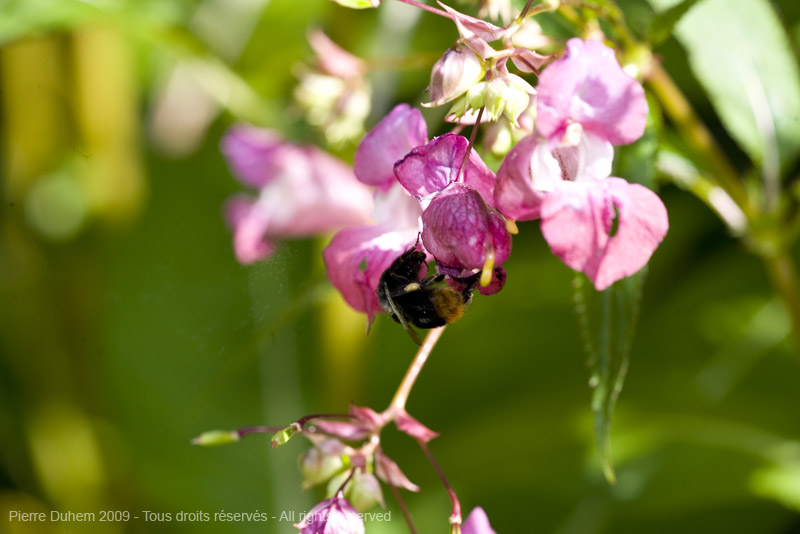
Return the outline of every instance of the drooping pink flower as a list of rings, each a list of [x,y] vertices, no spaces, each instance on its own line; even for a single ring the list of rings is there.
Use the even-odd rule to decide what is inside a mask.
[[[598,290],[603,290],[616,281],[636,272],[644,266],[666,234],[669,225],[666,210],[657,195],[645,187],[611,176],[613,145],[633,142],[643,134],[648,108],[641,85],[621,69],[612,50],[599,42],[570,39],[564,57],[550,64],[541,75],[538,87],[536,133],[520,141],[507,156],[498,172],[495,200],[498,210],[506,216],[518,220],[542,219],[542,232],[552,251],[569,266],[588,275]]]
[[[472,510],[467,519],[463,524],[461,528],[462,534],[495,534],[495,532],[492,528],[485,512],[481,507],[477,507]]]
[[[477,191],[468,185],[456,183],[449,186],[433,199],[422,214],[423,226],[422,240],[429,253],[433,255],[441,266],[460,270],[460,276],[467,276],[476,269],[481,270],[486,263],[488,253],[494,256],[493,265],[499,266],[509,258],[511,247],[511,239],[506,228],[505,219],[493,208],[485,202]]]
[[[570,267],[583,272],[592,280],[597,290],[603,290],[618,280],[635,273],[644,266],[665,236],[668,229],[667,210],[657,195],[643,186],[609,176],[614,151],[607,142],[590,134],[583,136],[579,145],[549,150],[545,141],[538,141],[532,136],[521,141],[506,158],[498,173],[498,184],[495,190],[498,209],[507,216],[520,220],[542,219],[542,232],[552,251]]]
[[[361,517],[344,497],[337,496],[322,501],[309,511],[301,522],[294,525],[303,534],[364,534],[365,530],[363,521]]]
[[[427,139],[427,128],[420,112],[404,104],[397,106],[367,134],[356,152],[354,170],[357,178],[364,183],[378,186],[374,196],[373,225],[347,228],[337,233],[323,254],[329,279],[350,306],[367,314],[370,324],[376,314],[383,311],[378,301],[376,293],[381,274],[391,265],[393,261],[416,241],[420,231],[422,209],[419,204],[396,180],[392,170],[395,162],[418,144],[424,144]]]
[[[258,197],[237,195],[228,202],[226,213],[234,233],[234,248],[239,262],[250,263],[266,258],[282,239],[306,237],[335,230],[339,228],[363,223],[368,220],[372,205],[370,189],[358,182],[347,165],[315,147],[294,145],[286,142],[273,132],[242,124],[233,127],[222,141],[222,151],[235,175],[246,185],[260,189]]]
[[[347,303],[356,310],[367,314],[370,324],[375,315],[383,311],[378,301],[376,293],[381,274],[391,265],[394,260],[415,242],[421,229],[420,217],[422,210],[417,201],[407,193],[398,183],[384,193],[378,192],[375,197],[376,208],[374,213],[378,223],[372,225],[347,228],[338,232],[323,252],[327,274],[333,286],[340,292]]]
[[[459,182],[459,172],[469,144],[465,138],[451,133],[432,139],[428,144],[413,150],[402,160],[395,165],[395,174],[399,182],[411,193],[419,198],[425,208],[422,217],[423,224],[422,239],[426,249],[436,259],[439,270],[455,277],[465,277],[487,268],[492,270],[507,260],[511,247],[511,239],[505,227],[505,220],[494,208],[494,196],[495,176],[475,152],[471,151],[465,167],[463,181]]]
[[[622,70],[612,49],[597,41],[584,41],[575,37],[568,41],[565,56],[551,63],[541,74],[537,88],[538,94],[537,132],[553,144],[559,142],[571,124],[579,123],[585,132],[591,132],[615,145],[631,143],[643,135],[648,108],[642,86]]]

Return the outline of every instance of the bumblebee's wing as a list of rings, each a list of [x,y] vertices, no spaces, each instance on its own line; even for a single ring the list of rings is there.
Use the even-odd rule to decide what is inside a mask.
[[[421,340],[417,332],[412,329],[406,320],[404,316],[399,310],[392,297],[392,296],[384,282],[384,290],[389,304],[393,313],[403,327],[408,333],[411,338],[417,345],[421,345]]]

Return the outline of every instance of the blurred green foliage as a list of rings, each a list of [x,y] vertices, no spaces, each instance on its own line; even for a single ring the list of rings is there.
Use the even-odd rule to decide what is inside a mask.
[[[289,521],[215,523],[214,512],[308,511],[320,495],[301,492],[295,461],[304,448],[298,439],[272,452],[261,435],[222,448],[192,448],[188,440],[206,430],[259,424],[284,425],[306,413],[345,411],[349,402],[381,409],[388,403],[415,350],[403,330],[382,316],[364,338],[364,319],[349,312],[326,282],[319,258],[324,241],[286,243],[271,261],[245,268],[236,263],[220,209],[226,197],[238,189],[217,148],[226,126],[241,118],[280,130],[290,139],[321,143],[291,104],[292,66],[311,55],[304,38],[307,25],[322,27],[343,47],[367,58],[414,54],[432,61],[457,38],[451,23],[388,0],[379,10],[352,12],[330,2],[258,1],[100,1],[12,0],[0,3],[3,161],[0,217],[0,532],[291,532]],[[465,318],[447,330],[409,398],[409,412],[442,435],[430,444],[467,509],[484,506],[497,532],[589,533],[800,533],[800,374],[791,323],[758,259],[747,252],[703,202],[671,184],[660,190],[670,216],[671,230],[650,264],[627,383],[610,430],[618,483],[606,484],[594,444],[588,373],[571,300],[573,274],[550,253],[535,223],[522,223],[509,262],[507,288],[492,298],[477,298]],[[647,1],[619,2],[637,35],[652,27],[663,40],[654,50],[737,167],[766,157],[751,127],[724,129],[731,120],[702,89],[718,81],[732,91],[733,80],[696,78],[689,64],[700,60],[681,46],[705,47],[704,19],[678,23],[678,42]],[[384,448],[423,491],[406,499],[422,531],[447,528],[448,498],[423,454],[404,437],[388,432]],[[735,36],[755,65],[767,58],[797,68],[800,7],[791,0],[771,4],[794,42],[781,44]],[[373,74],[375,120],[398,101],[419,102],[429,67]],[[42,524],[7,521],[9,511],[129,511],[140,518],[120,523]],[[653,145],[660,141],[682,149],[679,135],[651,130],[617,165],[647,184],[660,178],[652,168]],[[158,119],[167,86],[182,68],[193,84],[180,115]],[[797,115],[789,114],[777,133],[786,158],[797,152]],[[397,508],[390,522],[367,524],[371,534],[406,532]],[[209,522],[176,521],[180,511],[211,513]],[[432,131],[443,131],[441,110],[424,111]],[[779,159],[786,176],[797,176],[796,160]],[[171,521],[145,521],[145,511],[172,514]],[[543,24],[557,34],[565,21],[553,18]],[[796,108],[800,96],[791,92],[780,97]],[[776,85],[784,74],[765,62]],[[710,10],[722,3],[704,0],[696,7]]]

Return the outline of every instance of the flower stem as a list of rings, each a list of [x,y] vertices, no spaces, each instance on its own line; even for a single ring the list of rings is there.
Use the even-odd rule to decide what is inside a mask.
[[[407,524],[409,528],[410,534],[418,534],[418,532],[405,502],[398,488],[392,484],[388,484],[396,501]]]
[[[796,343],[800,346],[800,285],[796,268],[792,258],[787,251],[781,251],[776,254],[762,256],[773,286],[784,302],[792,324]]]
[[[238,429],[234,432],[241,438],[251,434],[260,433],[264,433],[273,434],[281,430],[284,427],[258,426],[251,426]]]
[[[399,0],[400,2],[405,3],[444,17],[448,18],[452,18],[447,12],[438,9],[421,3],[414,0]]]
[[[468,146],[458,172],[458,182],[463,183],[465,178],[465,171],[467,162],[469,158],[475,142],[476,136],[485,107],[481,107],[478,112],[475,123],[470,135]]]
[[[421,370],[430,354],[444,331],[445,325],[431,330],[426,337],[422,345],[419,349],[405,375],[387,411],[393,415],[397,413],[401,413],[405,411],[405,407],[408,397]]]
[[[439,464],[438,463],[427,445],[424,441],[417,439],[418,443],[434,467],[449,495],[452,502],[452,510],[450,518],[451,525],[457,525],[460,527],[462,521],[460,501]],[[455,530],[459,531],[460,529]]]

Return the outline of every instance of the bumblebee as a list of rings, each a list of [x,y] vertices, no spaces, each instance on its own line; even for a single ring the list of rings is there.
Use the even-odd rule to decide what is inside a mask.
[[[464,279],[454,279],[465,287],[460,292],[445,284],[440,284],[444,279],[444,274],[432,275],[420,280],[423,265],[427,264],[425,253],[417,250],[416,245],[396,259],[382,274],[376,291],[379,303],[384,310],[397,322],[401,324],[416,344],[422,344],[419,335],[411,328],[411,324],[419,328],[428,329],[439,327],[454,322],[462,316],[471,300],[473,291],[480,274]]]

